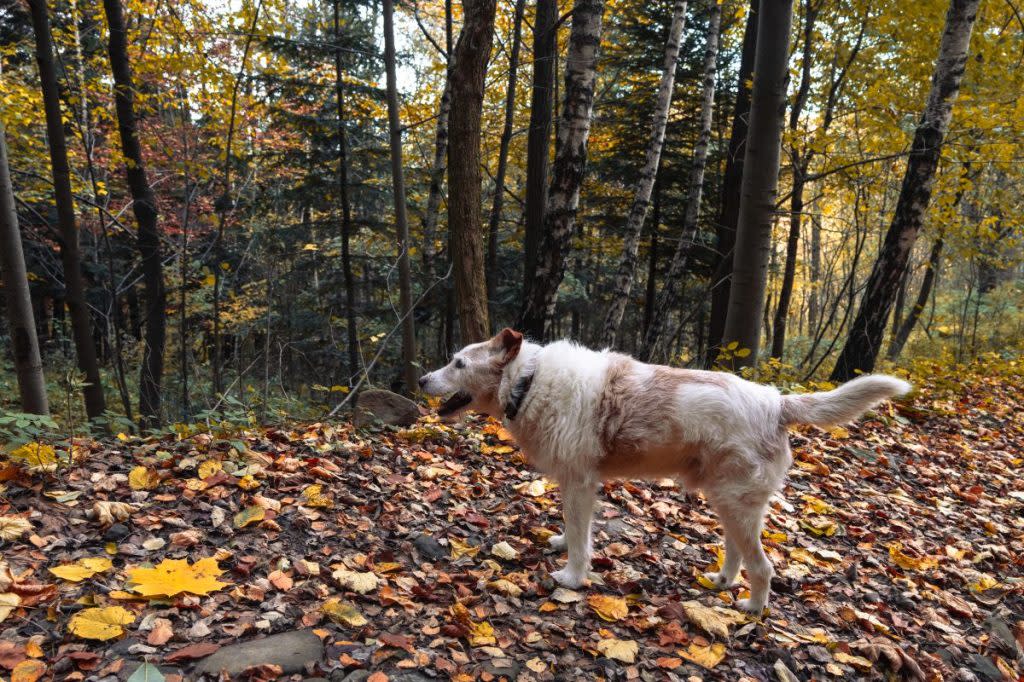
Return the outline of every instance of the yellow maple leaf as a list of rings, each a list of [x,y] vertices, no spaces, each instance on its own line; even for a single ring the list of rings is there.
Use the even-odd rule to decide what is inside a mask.
[[[217,473],[222,471],[222,463],[218,460],[206,460],[199,465],[198,472],[199,478],[204,480]]]
[[[159,486],[160,481],[159,472],[144,466],[137,466],[129,473],[129,484],[132,490],[152,490]]]
[[[598,616],[604,620],[611,622],[619,620],[628,615],[628,605],[624,598],[609,595],[595,594],[587,597],[587,602]]]
[[[332,499],[327,495],[323,493],[323,486],[318,484],[314,484],[309,486],[303,491],[302,496],[305,500],[304,505],[311,507],[332,508],[334,503]]]
[[[68,626],[70,632],[84,639],[107,640],[120,636],[124,631],[122,626],[133,623],[136,617],[121,606],[108,606],[110,607],[84,609],[73,615]]]
[[[473,622],[470,625],[470,631],[468,636],[468,640],[471,646],[478,647],[496,644],[496,639],[493,626],[489,623],[485,621]]]
[[[31,469],[40,469],[45,470],[55,468],[57,461],[56,451],[53,446],[36,442],[30,442],[12,451],[9,456],[11,459],[19,460],[27,467]]]
[[[597,648],[605,657],[631,664],[635,662],[638,651],[638,645],[636,641],[630,640],[622,640],[615,638],[609,638],[598,641]]]
[[[724,659],[726,652],[726,648],[723,643],[717,642],[707,646],[694,643],[690,643],[686,650],[681,650],[677,652],[681,657],[707,669],[712,669]]]
[[[348,625],[352,627],[361,627],[368,623],[367,619],[359,612],[355,605],[348,601],[332,598],[320,606],[323,613],[336,623]]]
[[[261,486],[260,482],[255,477],[250,474],[247,474],[242,477],[236,482],[238,486],[244,490],[253,490]]]
[[[18,538],[25,533],[32,529],[31,523],[26,519],[22,517],[8,516],[0,516],[0,540],[5,540],[12,541]]]
[[[58,577],[71,582],[79,582],[95,575],[111,569],[113,565],[110,559],[103,557],[87,557],[80,559],[75,563],[62,565],[48,569],[50,573]]]
[[[200,560],[191,565],[185,560],[164,559],[159,565],[151,568],[141,567],[132,568],[127,571],[130,590],[146,598],[169,597],[184,593],[203,595],[221,589],[229,584],[216,580],[225,571],[219,567],[216,558],[209,557]]]

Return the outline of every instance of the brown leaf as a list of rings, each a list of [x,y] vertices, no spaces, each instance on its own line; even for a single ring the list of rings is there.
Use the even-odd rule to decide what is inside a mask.
[[[181,660],[193,660],[205,657],[219,650],[220,644],[208,643],[199,643],[190,645],[177,650],[164,658],[164,662],[173,662]]]

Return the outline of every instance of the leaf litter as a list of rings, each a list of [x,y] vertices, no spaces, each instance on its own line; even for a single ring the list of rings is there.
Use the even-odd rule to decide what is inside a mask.
[[[964,377],[972,383],[953,391],[924,385],[911,402],[886,408],[859,424],[829,431],[809,428],[793,432],[795,462],[784,493],[773,501],[762,540],[776,569],[770,613],[759,621],[732,608],[745,589],[710,590],[700,576],[722,560],[718,523],[701,496],[680,491],[670,481],[606,483],[596,517],[592,586],[568,591],[550,580],[565,554],[548,548],[547,538],[561,530],[558,487],[531,472],[500,423],[478,418],[450,427],[426,416],[414,429],[356,431],[346,424],[293,425],[235,432],[77,443],[85,454],[52,473],[57,456],[50,446],[29,447],[8,461],[0,507],[0,672],[23,679],[165,679],[159,665],[187,676],[198,661],[231,642],[304,629],[316,633],[327,653],[310,671],[328,677],[364,670],[381,680],[416,674],[452,680],[671,679],[1016,679],[1024,673],[1024,410],[1018,386],[1003,380]],[[277,665],[254,666],[252,680],[285,676]]]

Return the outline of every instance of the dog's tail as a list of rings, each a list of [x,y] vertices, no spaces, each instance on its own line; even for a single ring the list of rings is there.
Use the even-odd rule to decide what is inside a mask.
[[[797,424],[811,424],[821,426],[830,426],[852,421],[877,404],[890,397],[905,394],[911,390],[912,385],[902,379],[885,375],[865,375],[857,378],[831,391],[799,395],[790,395],[782,396],[781,420],[784,425]]]

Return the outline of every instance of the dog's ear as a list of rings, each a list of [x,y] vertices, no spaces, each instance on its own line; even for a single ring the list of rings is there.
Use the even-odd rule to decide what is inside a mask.
[[[512,361],[519,354],[523,340],[523,336],[521,333],[506,327],[494,337],[497,352],[500,354],[498,364],[502,368]]]

